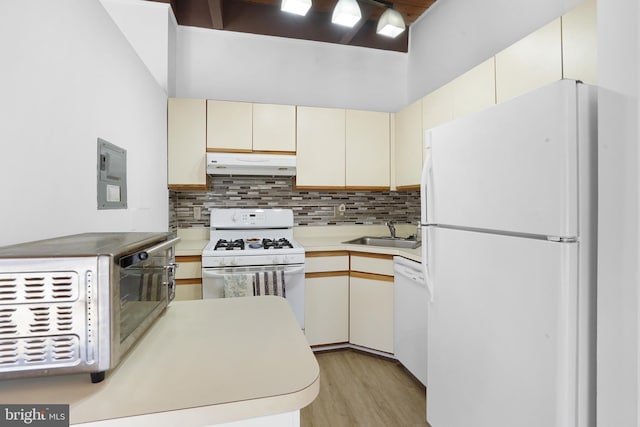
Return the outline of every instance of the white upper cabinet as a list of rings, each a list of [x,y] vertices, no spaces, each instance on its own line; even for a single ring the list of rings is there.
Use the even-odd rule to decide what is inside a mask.
[[[382,190],[389,189],[390,175],[389,171],[390,145],[390,113],[311,107],[297,107],[297,166],[296,187],[301,188],[344,189],[363,189]]]
[[[212,151],[247,152],[257,151],[262,152],[277,152],[296,153],[296,107],[291,105],[264,104],[213,100],[207,100],[207,150]]]
[[[337,109],[299,106],[297,110],[297,166],[296,187],[329,188],[345,188],[345,109]]]
[[[422,98],[422,122],[423,132],[431,128],[447,122],[454,118],[454,86],[452,81],[430,93]]]
[[[294,105],[253,104],[253,143],[252,147],[254,151],[274,151],[295,153],[296,149],[296,109]]]
[[[558,18],[500,52],[495,57],[496,89],[496,101],[499,103],[530,91],[562,78],[561,18]]]
[[[597,48],[596,25],[596,0],[587,0],[578,6],[570,11],[562,17],[563,70],[563,77],[582,81],[589,84],[597,84],[597,78],[596,72],[597,68]]]
[[[463,74],[451,82],[452,88],[452,98],[453,119],[472,113],[479,111],[496,104],[495,61],[493,57]]]
[[[206,101],[202,99],[188,99],[168,98],[168,126],[167,130],[168,146],[168,184],[170,189],[179,190],[185,190],[206,189]]]
[[[415,188],[419,187],[422,168],[422,143],[423,139],[422,118],[422,100],[418,100],[395,114],[395,184],[397,189],[410,188]]]
[[[226,151],[252,151],[252,112],[253,108],[251,103],[212,100],[207,100],[207,149]]]
[[[346,110],[346,187],[359,188],[372,188],[389,189],[390,185],[390,117],[389,113],[356,110]]]
[[[495,62],[493,57],[473,68],[450,82],[427,95],[422,99],[423,119],[423,132],[429,129],[459,117],[482,110],[496,103],[495,90]]]

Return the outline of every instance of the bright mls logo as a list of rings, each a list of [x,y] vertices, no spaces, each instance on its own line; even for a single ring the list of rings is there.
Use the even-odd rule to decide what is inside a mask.
[[[53,405],[0,405],[0,426],[28,426],[51,427],[69,427],[69,405],[64,405],[57,404]]]

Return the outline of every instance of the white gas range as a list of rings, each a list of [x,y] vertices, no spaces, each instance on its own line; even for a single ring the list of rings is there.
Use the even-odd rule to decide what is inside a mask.
[[[304,272],[305,250],[293,237],[293,211],[288,209],[211,209],[210,240],[202,253],[203,298],[219,298],[238,295],[230,291],[232,285],[236,290],[239,283],[245,286],[249,294],[258,295],[273,294],[286,297],[302,329],[304,329]]]

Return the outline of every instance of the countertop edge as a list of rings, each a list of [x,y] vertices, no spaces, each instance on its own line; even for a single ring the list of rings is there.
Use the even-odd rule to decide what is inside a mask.
[[[414,261],[421,262],[421,248],[411,250],[398,248],[373,246],[366,246],[342,243],[342,241],[349,240],[352,236],[342,236],[344,237],[330,238],[331,242],[326,241],[321,242],[313,241],[318,239],[305,237],[296,239],[307,252],[330,251],[342,251],[385,254],[395,256],[401,256]],[[176,248],[176,256],[200,256],[204,247],[209,242],[204,240],[187,240],[183,239]]]
[[[144,425],[159,427],[174,427],[178,424],[182,427],[198,427],[243,420],[253,418],[262,417],[296,411],[308,406],[319,395],[320,385],[320,379],[318,375],[314,381],[305,388],[288,394],[220,404],[175,410],[82,423],[72,424],[72,426],[85,427],[138,427]]]

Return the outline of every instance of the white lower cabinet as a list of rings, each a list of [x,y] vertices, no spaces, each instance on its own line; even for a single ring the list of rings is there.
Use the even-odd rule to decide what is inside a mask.
[[[349,274],[337,275],[331,275],[327,273],[309,273],[319,275],[306,278],[305,301],[305,323],[306,327],[305,334],[310,345],[324,345],[349,342]]]
[[[327,251],[325,252],[307,252],[305,262],[305,334],[310,346],[323,346],[337,344],[353,344],[364,348],[394,354],[394,296],[393,257],[389,255],[358,253],[351,253],[343,251]]]
[[[350,343],[357,345],[392,354],[394,350],[394,298],[393,277],[366,273],[350,272],[350,325],[349,329]]]
[[[305,259],[305,334],[311,346],[345,343],[349,341],[349,253],[345,251],[320,251],[318,252],[307,252]]]

